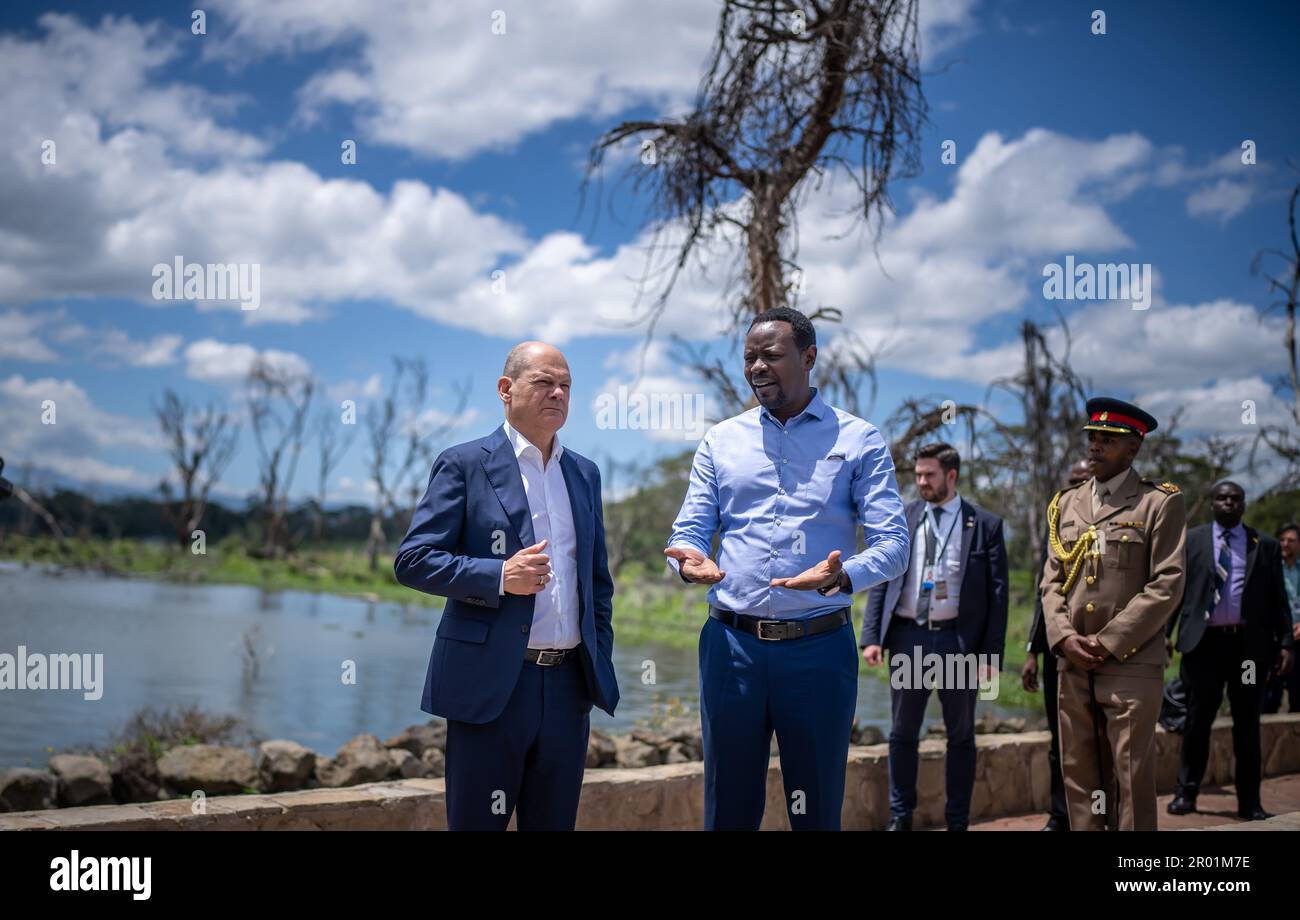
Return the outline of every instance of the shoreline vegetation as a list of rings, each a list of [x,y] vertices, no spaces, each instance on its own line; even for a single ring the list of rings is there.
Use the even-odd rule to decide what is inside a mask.
[[[389,602],[441,609],[442,599],[411,590],[395,581],[389,556],[382,556],[378,570],[369,570],[364,544],[340,543],[304,547],[290,557],[275,559],[251,557],[237,538],[226,539],[198,555],[163,540],[29,537],[10,534],[0,540],[0,561],[47,567],[56,573],[79,572],[189,584],[244,585],[268,591],[292,590],[328,594],[371,602]],[[659,644],[684,649],[694,648],[707,613],[704,588],[684,585],[667,571],[650,571],[637,561],[625,564],[616,579],[615,620],[616,641]],[[997,704],[1042,713],[1042,693],[1026,693],[1020,686],[1019,674],[1033,611],[1031,574],[1024,570],[1011,571],[1011,605]],[[853,611],[855,632],[859,632],[866,601],[866,593],[854,598]],[[859,660],[859,674],[888,680],[887,668],[870,669]]]

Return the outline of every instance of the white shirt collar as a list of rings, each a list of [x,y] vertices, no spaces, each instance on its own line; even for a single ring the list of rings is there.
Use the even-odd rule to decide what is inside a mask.
[[[945,502],[937,506],[927,502],[927,510],[933,517],[933,510],[937,507],[943,511],[943,522],[955,520],[960,511],[961,499],[959,492],[955,489],[953,493]]]
[[[503,427],[506,435],[515,453],[517,459],[521,459],[527,452],[532,451],[531,456],[539,467],[544,467],[543,454],[540,449],[509,424],[508,420],[503,420]],[[558,462],[562,456],[563,449],[557,432],[554,436],[553,450],[551,458],[552,462]]]

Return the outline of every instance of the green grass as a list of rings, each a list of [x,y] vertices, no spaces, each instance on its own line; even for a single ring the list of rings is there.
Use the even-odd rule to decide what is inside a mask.
[[[392,571],[392,555],[380,555],[377,571],[369,570],[363,547],[325,547],[305,549],[290,559],[269,560],[250,557],[235,540],[226,540],[200,556],[170,544],[132,540],[67,540],[63,545],[52,539],[8,536],[0,544],[0,558],[127,576],[139,576],[186,583],[245,584],[269,590],[298,590],[370,598],[440,607],[443,599],[415,592],[397,583]]]

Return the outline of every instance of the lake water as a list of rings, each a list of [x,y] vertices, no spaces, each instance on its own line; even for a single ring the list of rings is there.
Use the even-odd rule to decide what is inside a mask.
[[[22,644],[29,654],[103,653],[103,697],[87,701],[79,690],[0,690],[0,766],[44,766],[51,749],[106,742],[139,708],[194,704],[211,713],[236,715],[263,738],[287,738],[329,755],[358,733],[371,732],[383,739],[430,717],[418,708],[439,610],[296,591],[270,592],[246,586],[187,585],[81,574],[62,574],[0,562],[0,652],[15,655]],[[622,697],[616,718],[594,709],[591,726],[606,731],[626,731],[668,699],[679,698],[697,708],[697,651],[658,645],[616,642],[615,659]],[[858,722],[888,728],[889,686],[879,679],[859,679]],[[656,684],[642,684],[642,661],[655,661]],[[343,660],[356,662],[356,684],[341,682]],[[980,701],[979,712],[989,708],[997,715],[1024,714]],[[244,654],[245,635],[256,652],[256,672]],[[938,716],[937,699],[931,698],[931,719]]]

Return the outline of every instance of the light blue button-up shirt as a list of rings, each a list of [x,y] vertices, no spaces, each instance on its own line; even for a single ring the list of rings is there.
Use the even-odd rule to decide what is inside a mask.
[[[852,599],[843,591],[826,598],[816,591],[769,587],[771,579],[795,576],[838,550],[855,593],[899,576],[909,564],[910,539],[890,453],[878,429],[860,418],[826,405],[815,388],[807,408],[784,426],[760,406],[715,425],[706,433],[695,454],[687,493],[673,529],[668,546],[689,547],[709,556],[715,532],[721,531],[717,564],[726,577],[708,591],[709,604],[734,611],[778,619],[801,619],[849,606]],[[857,554],[857,526],[864,528],[866,548]]]

